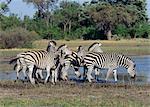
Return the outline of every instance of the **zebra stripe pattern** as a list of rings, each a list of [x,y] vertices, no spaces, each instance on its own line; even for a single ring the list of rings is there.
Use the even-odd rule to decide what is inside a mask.
[[[86,56],[84,58],[84,63],[86,67],[87,65],[88,70],[87,75],[87,77],[90,83],[92,78],[93,79],[91,75],[92,71],[94,67],[101,68],[108,68],[108,71],[106,79],[107,80],[110,73],[110,71],[111,73],[113,69],[115,69],[120,66],[125,67],[127,70],[128,68],[128,73],[133,77],[135,77],[135,65],[133,61],[129,58],[123,55],[114,53],[104,53],[93,52],[86,54]]]
[[[22,71],[25,77],[26,80],[27,78],[27,74],[26,76],[27,72],[26,74],[27,67],[25,62],[24,61],[24,56],[27,54],[25,53],[30,52],[32,51],[29,51],[25,52],[24,52],[17,54],[17,56],[15,59],[11,60],[10,63],[11,63],[16,60],[16,59],[17,58],[16,64],[15,63],[14,70],[16,70],[17,78],[18,80],[19,78],[19,72]],[[54,52],[55,52],[56,48],[56,44],[57,45],[55,41],[51,40],[52,41],[49,41],[46,51],[47,49],[47,52],[51,52],[49,51]],[[36,78],[38,78],[38,74],[39,74],[41,79],[45,79],[44,78],[42,74],[42,70],[40,69],[38,69],[35,67],[37,71],[36,72]]]
[[[42,70],[46,69],[47,73],[46,80],[45,78],[45,83],[47,82],[50,75],[50,70],[52,70],[52,82],[54,85],[54,75],[55,71],[54,71],[56,67],[55,65],[55,61],[54,58],[56,57],[54,53],[53,52],[49,52],[41,50],[39,51],[34,51],[26,52],[26,55],[22,58],[24,58],[24,62],[25,62],[27,67],[29,70],[29,71],[28,75],[30,80],[32,84],[35,84],[35,81],[33,77],[32,76],[34,66],[37,66],[35,67]]]

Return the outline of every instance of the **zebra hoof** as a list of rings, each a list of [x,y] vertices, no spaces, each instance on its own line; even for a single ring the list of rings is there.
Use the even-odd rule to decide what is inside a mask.
[[[54,85],[57,83],[53,82],[51,83]]]
[[[25,77],[25,80],[27,80],[27,77]]]

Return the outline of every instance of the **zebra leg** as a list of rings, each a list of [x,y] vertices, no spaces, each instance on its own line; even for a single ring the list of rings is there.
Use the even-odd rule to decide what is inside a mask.
[[[28,76],[31,83],[31,84],[35,84],[35,79],[32,77],[34,65],[32,65],[28,66],[29,69]]]
[[[26,81],[27,78],[27,72],[26,74],[27,66],[25,65],[23,65],[22,70],[23,74],[25,78]]]
[[[98,76],[100,75],[99,69],[97,68],[95,68],[94,72],[95,70],[95,80],[98,80]]]
[[[70,66],[70,63],[66,62],[65,63],[61,70],[61,78],[66,81],[68,80],[68,70]]]
[[[117,82],[117,70],[115,68],[113,71],[113,74],[115,82]]]
[[[37,69],[36,74],[36,78],[38,78],[38,76],[40,76],[40,79],[44,79],[42,72],[42,70],[41,69]],[[38,74],[39,74],[39,75],[38,75]]]
[[[19,65],[18,63],[16,67],[16,71],[17,81],[19,78],[19,73],[21,69],[20,63]]]
[[[113,73],[113,69],[111,68],[109,68],[107,74],[106,75],[106,79],[105,80],[107,81],[111,73]]]
[[[94,66],[92,65],[90,66],[88,66],[87,78],[89,82],[93,82],[90,80],[93,79],[92,75],[91,74],[93,70]]]
[[[47,67],[46,69],[47,75],[45,79],[44,83],[47,83],[50,76],[50,67]]]
[[[55,70],[53,69],[51,70],[52,74],[52,84],[55,84]]]
[[[57,66],[57,68],[55,70],[55,82],[57,82],[58,76],[60,74],[58,74],[60,67],[60,62]]]
[[[83,80],[86,80],[87,76],[86,73],[87,75],[87,68],[84,64],[83,68],[84,66],[83,78]]]

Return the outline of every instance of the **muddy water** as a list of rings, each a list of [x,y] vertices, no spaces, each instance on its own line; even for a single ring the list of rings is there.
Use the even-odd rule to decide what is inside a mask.
[[[137,76],[136,81],[138,83],[150,83],[150,56],[132,56],[131,58],[135,61],[136,65]],[[7,71],[0,71],[0,80],[15,80],[16,78],[16,74],[14,70],[13,72],[13,68],[9,68],[11,69]],[[128,76],[129,77],[125,68],[119,68],[117,69],[118,81],[120,82],[124,82],[129,81],[129,80]],[[107,69],[102,69],[99,77],[98,78],[99,81],[101,82],[105,79],[107,71]],[[69,74],[69,78],[73,80],[76,79],[76,78],[73,72],[73,69],[70,69],[71,72]],[[110,76],[109,80],[112,81],[114,81],[113,76]],[[22,72],[20,75],[21,80],[22,79],[24,78]],[[7,64],[9,62],[1,62],[0,64],[5,64],[3,63]],[[83,68],[80,68],[81,73],[83,73]],[[3,67],[2,65],[1,67]],[[82,78],[81,79],[82,81]]]

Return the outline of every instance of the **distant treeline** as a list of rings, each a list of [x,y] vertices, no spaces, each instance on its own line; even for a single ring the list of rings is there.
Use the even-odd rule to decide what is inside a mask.
[[[80,4],[74,1],[46,0],[24,0],[22,1],[33,5],[37,10],[32,18],[26,16],[22,19],[13,13],[9,16],[5,16],[5,13],[9,11],[8,5],[12,0],[6,0],[6,2],[0,3],[0,42],[1,40],[0,46],[1,48],[22,47],[22,44],[26,44],[24,46],[28,46],[30,40],[34,40],[39,38],[46,39],[63,39],[67,40],[76,39],[85,39],[83,40],[92,39],[106,39],[110,40],[113,39],[118,40],[123,38],[127,39],[134,38],[149,38],[150,32],[150,25],[148,21],[148,17],[146,13],[146,0],[92,0],[91,2],[87,2]],[[20,42],[17,45],[17,41],[22,41]],[[11,39],[15,37],[15,40]]]

